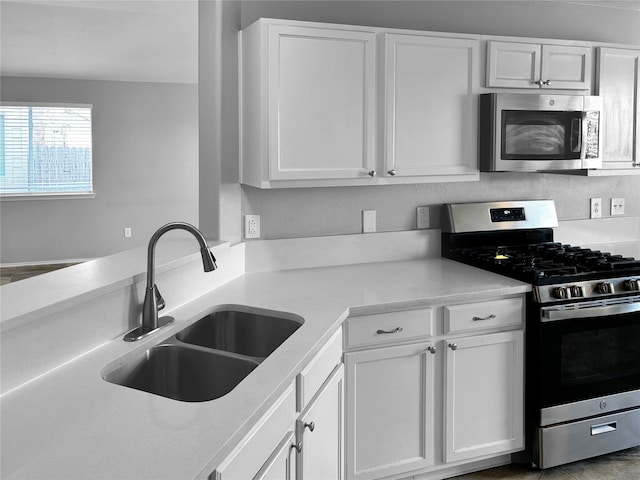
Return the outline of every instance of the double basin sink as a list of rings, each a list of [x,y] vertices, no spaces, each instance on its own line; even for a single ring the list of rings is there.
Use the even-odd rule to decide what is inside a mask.
[[[230,392],[266,358],[300,327],[304,321],[301,317],[291,314],[241,306],[225,306],[207,315],[166,340],[132,357],[125,356],[105,367],[101,377],[108,382],[185,402],[199,402],[212,400],[223,396]]]

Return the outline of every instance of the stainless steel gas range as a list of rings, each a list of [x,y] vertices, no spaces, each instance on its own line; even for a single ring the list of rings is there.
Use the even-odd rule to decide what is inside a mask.
[[[443,206],[442,253],[445,257],[531,283],[533,289],[527,300],[525,401],[527,446],[523,458],[542,469],[640,445],[640,260],[554,242],[553,229],[557,224],[555,206],[552,200],[534,200],[484,203],[450,204]]]

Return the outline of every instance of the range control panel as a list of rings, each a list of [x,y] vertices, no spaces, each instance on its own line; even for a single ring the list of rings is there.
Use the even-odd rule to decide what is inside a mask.
[[[522,221],[526,220],[524,208],[520,207],[513,208],[496,208],[490,209],[490,216],[492,222],[501,222]]]

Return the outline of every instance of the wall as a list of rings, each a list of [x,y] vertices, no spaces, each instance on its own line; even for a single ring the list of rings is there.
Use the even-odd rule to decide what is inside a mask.
[[[156,229],[167,221],[180,220],[198,224],[198,93],[196,84],[180,84],[4,77],[1,82],[0,98],[5,101],[93,103],[94,179],[95,199],[1,201],[0,257],[2,264],[100,257],[145,244]],[[124,226],[132,227],[132,238],[123,238]]]
[[[242,186],[242,214],[261,214],[262,238],[280,238],[353,233],[361,232],[361,209],[377,209],[377,231],[411,230],[415,228],[415,207],[423,205],[435,206],[449,202],[539,198],[555,199],[560,219],[574,219],[589,218],[589,197],[603,197],[605,216],[609,215],[609,198],[626,197],[626,214],[640,215],[640,176],[597,178],[534,173],[528,174],[495,173],[481,175],[479,182],[397,186],[262,190]],[[352,1],[262,1],[241,2],[241,24],[243,28],[261,17],[367,25],[383,27],[496,35],[506,35],[594,41],[640,45],[640,12],[581,5],[535,1],[376,1],[372,2]],[[432,207],[432,227],[439,227],[439,210]]]

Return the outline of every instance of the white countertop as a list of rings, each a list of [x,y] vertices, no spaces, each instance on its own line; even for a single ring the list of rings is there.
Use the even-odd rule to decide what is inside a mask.
[[[128,479],[177,479],[206,478],[260,417],[351,312],[368,313],[439,303],[452,303],[483,300],[493,296],[523,293],[532,289],[529,285],[449,260],[431,259],[300,269],[246,274],[173,311],[176,322],[164,330],[134,344],[124,342],[119,336],[84,355],[2,396],[2,451],[0,476],[4,479]],[[231,392],[223,397],[207,402],[193,403],[181,402],[108,383],[99,376],[103,367],[126,353],[145,349],[168,337],[220,304],[240,304],[294,313],[303,317],[306,321],[294,334]]]

